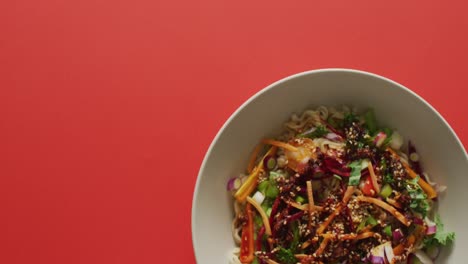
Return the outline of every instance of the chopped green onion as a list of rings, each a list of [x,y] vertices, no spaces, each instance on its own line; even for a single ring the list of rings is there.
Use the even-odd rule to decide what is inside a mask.
[[[273,180],[277,178],[282,176],[283,175],[279,172],[275,171],[270,171],[270,177],[268,177],[272,180]]]
[[[378,223],[375,218],[371,217],[373,216],[368,216],[365,220],[360,223],[356,231],[357,232],[359,232],[367,226],[370,225],[372,227],[373,227],[378,224]]]
[[[391,186],[389,184],[385,184],[381,190],[380,195],[381,197],[386,198],[390,196],[393,190]]]
[[[270,206],[266,211],[267,216],[270,216],[271,214],[272,209]]]
[[[361,221],[356,230],[356,232],[360,232],[366,225],[366,221]]]
[[[277,189],[276,185],[272,184],[269,186],[270,187],[266,189],[266,194],[265,192],[266,197],[271,198],[276,198],[278,196],[279,192],[278,187]]]
[[[265,194],[267,187],[268,189],[269,183],[266,179],[265,181],[261,182],[258,186],[258,190],[263,193]]]
[[[303,204],[305,202],[305,198],[301,196],[297,196],[295,200],[297,203]]]
[[[377,220],[371,216],[369,216],[366,221],[368,225],[371,225],[372,227],[378,224]]]
[[[391,227],[390,225],[386,225],[388,226],[384,227],[383,231],[386,235],[391,237],[392,236],[392,232]]]
[[[267,168],[268,170],[272,170],[276,167],[277,163],[276,159],[274,157],[270,157],[267,161]]]

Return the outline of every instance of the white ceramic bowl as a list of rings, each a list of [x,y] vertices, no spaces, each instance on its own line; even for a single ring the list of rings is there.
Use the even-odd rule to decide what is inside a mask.
[[[192,213],[192,237],[197,263],[206,264],[219,264],[228,262],[228,254],[234,247],[230,226],[233,216],[232,199],[226,190],[226,183],[229,178],[245,171],[247,160],[252,149],[262,138],[276,135],[281,131],[282,125],[294,112],[298,113],[310,106],[343,104],[366,108],[371,107],[375,109],[378,120],[388,126],[396,129],[407,139],[411,139],[417,147],[425,170],[438,182],[448,186],[446,193],[439,198],[439,211],[448,231],[456,231],[456,242],[452,247],[444,249],[436,263],[468,263],[468,252],[465,248],[468,244],[468,157],[461,143],[454,132],[440,114],[419,96],[398,83],[377,75],[361,71],[342,69],[326,69],[304,72],[288,77],[270,85],[246,101],[226,122],[213,141],[205,157],[200,169],[193,198]]]

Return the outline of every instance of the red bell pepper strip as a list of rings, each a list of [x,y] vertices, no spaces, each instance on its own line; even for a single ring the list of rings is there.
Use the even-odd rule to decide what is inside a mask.
[[[253,212],[250,204],[247,204],[246,209],[246,215],[247,221],[244,225],[242,230],[240,254],[239,260],[240,258],[241,263],[248,264],[253,262],[254,258],[254,235],[253,216]]]

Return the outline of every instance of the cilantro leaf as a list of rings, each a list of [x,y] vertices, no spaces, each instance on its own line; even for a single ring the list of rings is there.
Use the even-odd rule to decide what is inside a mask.
[[[414,211],[423,215],[424,216],[426,216],[430,208],[427,195],[418,184],[419,177],[416,177],[416,178],[406,181],[407,185],[406,184],[406,188],[411,199],[409,207]]]
[[[293,253],[289,250],[288,249],[280,248],[276,254],[276,256],[280,263],[287,264],[293,264],[297,263],[297,260]]]
[[[357,122],[359,120],[357,116],[354,113],[350,112],[349,113],[345,113],[344,116],[343,122],[345,126],[349,126],[350,125],[354,122]]]
[[[442,222],[439,214],[437,214],[435,218],[435,221],[437,229],[436,233],[430,236],[424,240],[424,245],[425,247],[434,246],[445,246],[455,240],[455,233],[453,232],[445,232],[444,230],[444,226]]]
[[[359,185],[359,182],[361,177],[362,163],[364,161],[360,160],[357,160],[352,162],[347,166],[351,168],[351,171],[349,181],[349,185],[355,186]]]

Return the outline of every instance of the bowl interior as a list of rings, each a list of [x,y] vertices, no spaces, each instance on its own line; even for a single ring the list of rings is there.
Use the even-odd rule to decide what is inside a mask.
[[[452,129],[434,109],[418,96],[397,83],[376,75],[353,70],[331,69],[306,72],[286,78],[271,85],[254,96],[241,106],[230,118],[219,132],[206,155],[200,170],[194,195],[192,214],[192,232],[195,254],[198,263],[227,263],[228,254],[234,247],[231,232],[231,223],[233,215],[232,199],[226,191],[226,183],[229,178],[244,172],[249,155],[255,145],[264,137],[277,135],[281,131],[282,125],[294,112],[298,113],[309,107],[324,105],[332,106],[345,104],[363,109],[370,107],[374,108],[379,122],[399,131],[406,140],[410,139],[414,142],[422,159],[422,165],[435,181],[449,187],[439,200],[439,211],[447,230],[456,232],[456,243],[443,251],[437,263],[464,263],[467,255],[462,248],[468,241],[468,230],[463,224],[468,215],[468,193],[465,189],[468,184],[468,179],[465,174],[468,170],[468,159],[465,151]]]

